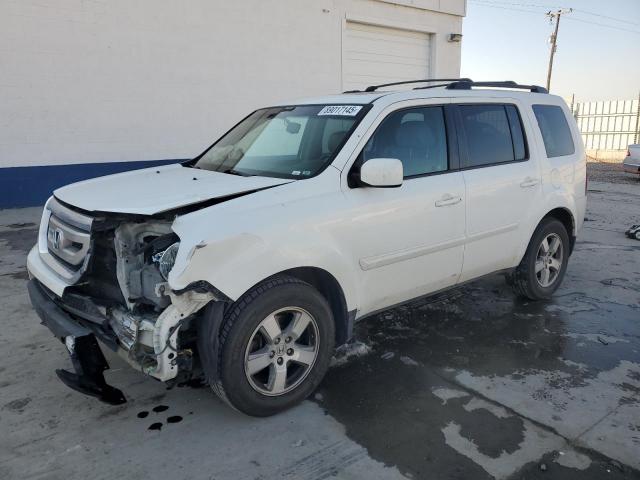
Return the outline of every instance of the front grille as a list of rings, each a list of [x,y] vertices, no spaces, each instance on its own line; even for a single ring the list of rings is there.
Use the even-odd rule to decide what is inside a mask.
[[[90,244],[90,231],[85,231],[75,227],[67,223],[59,216],[59,212],[52,212],[49,221],[47,233],[47,243],[48,251],[55,257],[71,269],[75,271],[80,269],[87,255]]]
[[[91,229],[93,218],[79,213],[63,205],[54,198],[47,203],[44,213],[45,217],[40,235],[40,253],[44,261],[59,275],[71,284],[75,283],[86,269],[91,245]]]

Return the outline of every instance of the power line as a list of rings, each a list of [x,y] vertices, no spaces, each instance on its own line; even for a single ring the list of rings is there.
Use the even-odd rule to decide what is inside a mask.
[[[514,2],[508,2],[492,0],[467,0],[472,3],[481,2],[490,4],[510,6],[529,7],[549,9],[556,9],[561,7],[559,5],[543,4],[537,4]]]
[[[534,10],[529,10],[525,9],[508,7],[502,5],[518,5],[542,8],[547,8],[542,5],[526,4],[504,3],[500,5],[495,2],[492,2],[488,0],[469,0],[469,2],[480,6],[525,13],[530,13],[540,15],[542,12]],[[613,25],[605,24],[577,18],[568,18],[568,20],[580,22],[584,23],[631,33],[640,34],[640,31],[617,26]],[[581,10],[577,11],[581,13],[587,13]],[[634,25],[634,23],[628,22]]]
[[[467,0],[472,4],[479,6],[539,15],[543,12],[539,10],[531,10],[531,8],[539,8],[550,9],[546,12],[546,16],[550,18],[552,23],[555,23],[553,32],[550,37],[551,45],[547,75],[547,90],[550,90],[551,79],[555,53],[557,49],[557,41],[560,19],[563,15],[576,12],[588,15],[598,16],[598,17],[631,25],[639,25],[636,23],[609,16],[597,14],[591,11],[568,9],[547,5],[529,3],[513,2],[508,2],[497,0]],[[568,16],[567,20],[608,28],[640,35],[640,31],[609,24],[601,23]]]
[[[532,13],[538,15],[542,14],[541,13],[540,11],[532,10],[528,10],[522,9],[503,6],[493,4],[483,3],[479,3],[477,0],[472,2],[478,6],[480,6],[500,9],[505,10],[520,12],[528,13]]]
[[[605,15],[580,9],[574,9],[574,11],[582,13],[588,15],[597,16],[595,17],[603,18],[620,22],[625,23],[636,26],[640,25],[640,23],[618,18]]]
[[[497,0],[467,0],[471,3],[477,3],[486,6],[494,5],[498,8],[498,6],[504,6],[503,8],[507,9],[506,6],[526,7],[549,9],[558,9],[563,8],[558,5],[531,3],[513,2]],[[640,25],[640,23],[631,21],[586,10],[573,8],[573,11],[582,13],[582,14],[594,16],[618,22],[620,22],[635,26]]]
[[[640,31],[621,27],[613,25],[611,25],[595,22],[590,21],[582,19],[574,18],[567,18],[567,20],[579,22],[598,26],[603,27],[610,28],[615,30],[628,32],[638,34],[640,35]]]

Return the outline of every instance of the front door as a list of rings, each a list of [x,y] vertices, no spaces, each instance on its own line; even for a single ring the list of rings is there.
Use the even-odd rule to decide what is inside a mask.
[[[358,259],[360,314],[366,314],[455,284],[461,272],[464,246],[465,212],[465,190],[462,172],[451,170],[452,158],[457,159],[457,152],[452,152],[448,146],[455,143],[448,138],[447,120],[453,121],[444,105],[422,105],[393,111],[386,115],[366,144],[359,156],[354,168],[372,158],[397,158],[403,162],[404,180],[402,186],[395,188],[351,187],[345,192],[349,224],[343,231],[346,236],[344,244],[351,248],[353,257]]]

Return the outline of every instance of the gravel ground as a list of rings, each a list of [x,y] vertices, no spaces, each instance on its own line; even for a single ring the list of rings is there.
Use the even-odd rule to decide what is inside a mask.
[[[640,185],[640,175],[636,175],[624,172],[621,163],[588,162],[587,165],[587,172],[589,181],[597,181],[618,184],[627,184]]]

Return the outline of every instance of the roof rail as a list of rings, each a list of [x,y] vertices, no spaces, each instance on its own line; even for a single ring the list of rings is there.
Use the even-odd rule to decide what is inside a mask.
[[[446,87],[447,89],[462,90],[469,90],[473,87],[488,87],[503,88],[529,90],[534,93],[548,93],[547,89],[543,87],[535,85],[522,85],[512,81],[484,81],[476,82],[464,80],[462,80],[451,83]]]
[[[380,88],[392,86],[419,83],[437,82],[438,81],[452,82],[461,81],[472,82],[472,80],[468,78],[436,78],[432,79],[428,79],[412,80],[395,82],[377,85],[372,85],[367,87],[362,91],[367,92],[373,92]],[[352,93],[359,92],[358,90],[351,90],[343,93]]]

